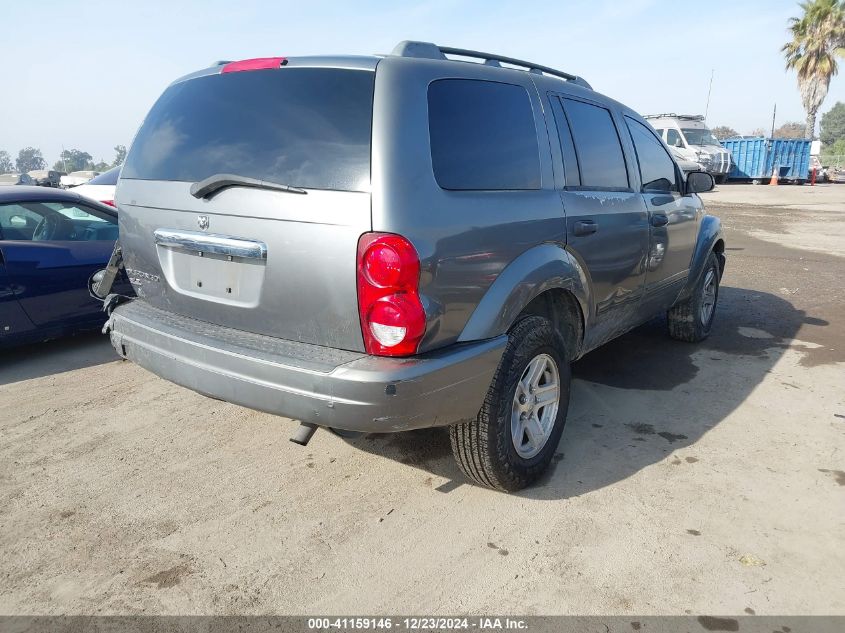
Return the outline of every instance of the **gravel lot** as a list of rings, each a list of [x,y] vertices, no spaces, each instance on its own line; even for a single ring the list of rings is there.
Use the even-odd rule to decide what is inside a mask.
[[[452,460],[446,432],[438,430],[344,440],[321,431],[305,449],[287,441],[295,423],[198,396],[115,358],[104,336],[94,335],[18,349],[0,354],[0,614],[317,614],[321,613],[724,614],[845,614],[845,331],[845,187],[725,187],[707,196],[711,211],[721,215],[727,230],[728,259],[713,336],[700,347],[669,340],[659,319],[590,354],[576,365],[571,410],[554,469],[542,484],[512,497],[465,484]],[[808,217],[819,227],[816,242],[807,234]]]

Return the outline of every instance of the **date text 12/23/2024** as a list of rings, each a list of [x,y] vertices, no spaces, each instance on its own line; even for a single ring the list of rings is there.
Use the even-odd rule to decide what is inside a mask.
[[[522,630],[527,626],[526,621],[519,619],[492,617],[463,618],[423,617],[390,618],[386,617],[340,617],[336,618],[309,618],[307,624],[308,629],[318,631],[341,630],[419,630],[423,631],[438,630]]]

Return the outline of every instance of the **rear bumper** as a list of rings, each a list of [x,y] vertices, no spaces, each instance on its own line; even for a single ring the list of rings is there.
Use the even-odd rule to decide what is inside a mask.
[[[140,299],[116,307],[108,324],[112,343],[117,353],[168,380],[211,397],[316,425],[365,432],[391,432],[424,427],[447,425],[474,418],[480,409],[507,342],[506,336],[478,342],[457,345],[416,357],[403,359],[381,358],[266,337],[212,325],[152,308]]]

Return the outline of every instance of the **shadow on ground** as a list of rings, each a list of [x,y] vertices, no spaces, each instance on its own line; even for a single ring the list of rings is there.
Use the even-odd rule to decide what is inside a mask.
[[[810,317],[782,298],[769,293],[724,286],[720,291],[719,310],[710,339],[698,345],[675,341],[667,337],[665,319],[658,318],[590,353],[574,365],[574,377],[568,423],[549,472],[541,483],[521,493],[524,497],[539,499],[566,498],[581,495],[627,478],[679,449],[693,449],[695,442],[738,407],[778,361],[803,325],[826,326],[828,322]],[[466,482],[452,458],[447,429],[437,428],[403,433],[362,436],[348,441],[357,448],[412,466],[449,480],[438,489],[446,493]],[[805,355],[802,364],[825,362],[825,349],[800,348]],[[697,461],[691,453],[683,459]],[[677,456],[671,463],[684,463]]]
[[[110,344],[109,338],[98,331],[94,331],[75,336],[0,350],[0,385],[3,385],[97,365],[117,360],[117,356]]]

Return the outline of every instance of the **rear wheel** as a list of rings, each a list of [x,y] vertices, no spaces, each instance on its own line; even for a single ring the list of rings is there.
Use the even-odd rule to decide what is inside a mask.
[[[711,252],[706,263],[704,271],[696,287],[689,297],[669,310],[667,314],[668,320],[669,333],[672,338],[689,342],[698,342],[707,338],[712,328],[718,296],[720,277],[720,269],[717,255]]]
[[[450,435],[453,452],[461,469],[470,480],[483,486],[506,491],[514,491],[528,486],[546,470],[556,450],[565,423],[569,399],[571,374],[569,360],[563,338],[547,318],[532,316],[519,321],[510,332],[508,344],[477,419],[450,427]]]

